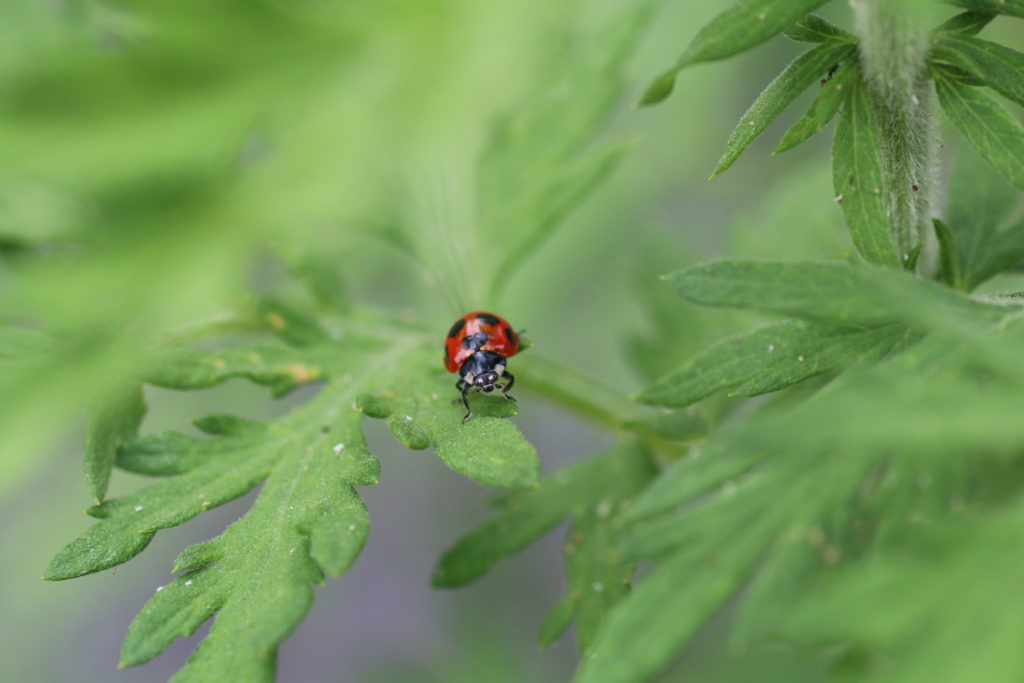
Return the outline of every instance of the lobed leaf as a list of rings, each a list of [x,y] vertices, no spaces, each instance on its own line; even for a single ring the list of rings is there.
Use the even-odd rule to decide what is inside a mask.
[[[824,77],[829,71],[856,54],[856,45],[847,41],[827,40],[822,44],[802,54],[789,64],[783,72],[770,83],[744,115],[730,136],[726,150],[712,174],[712,178],[728,169],[740,155],[768,126],[784,109],[806,89]]]
[[[771,38],[802,17],[823,4],[828,0],[739,0],[701,29],[672,68],[660,76],[651,84],[638,102],[640,106],[654,104],[663,100],[672,92],[676,75],[682,69],[692,64],[723,59],[749,49]]]
[[[165,351],[145,376],[171,386],[199,388],[241,376],[278,390],[315,377],[329,380],[313,399],[278,420],[265,423],[218,413],[196,419],[195,425],[213,438],[195,438],[171,431],[144,436],[123,444],[117,454],[118,465],[136,472],[167,477],[127,497],[110,500],[89,511],[101,520],[60,552],[49,565],[44,578],[58,581],[113,567],[142,551],[156,532],[181,523],[265,484],[250,511],[216,539],[184,550],[173,569],[184,574],[159,591],[142,610],[126,637],[121,663],[137,665],[159,654],[181,635],[189,635],[216,613],[213,628],[174,680],[271,680],[278,645],[304,615],[312,601],[311,584],[345,571],[361,549],[368,526],[366,512],[353,487],[377,483],[380,464],[368,453],[361,427],[364,411],[384,417],[399,440],[417,449],[433,444],[442,460],[487,485],[528,487],[536,483],[538,464],[536,452],[509,423],[494,416],[515,413],[512,404],[491,395],[477,402],[475,418],[463,426],[461,405],[454,406],[450,377],[440,368],[435,372],[416,335],[371,342],[347,335],[345,342],[304,347],[266,347],[209,352],[178,349]],[[289,338],[294,345],[310,339],[308,332]]]
[[[999,44],[962,34],[963,35],[945,35],[934,41],[931,50],[931,57],[953,65],[964,71],[1005,97],[1024,106],[1024,54]]]
[[[824,128],[836,114],[850,89],[862,78],[858,62],[853,61],[846,65],[840,64],[835,74],[821,85],[820,91],[804,115],[783,135],[772,154],[777,154],[790,149],[805,141]]]
[[[695,265],[666,276],[669,285],[684,298],[706,305],[764,310],[811,320],[844,324],[875,326],[910,322],[930,327],[958,322],[971,325],[998,322],[1007,312],[1004,307],[973,300],[938,284],[898,270],[866,264],[824,263],[781,263],[730,261],[726,260]]]
[[[997,14],[1002,14],[1020,17],[1024,17],[1024,0],[952,0],[952,4],[974,11]]]
[[[858,78],[847,95],[845,108],[841,111],[835,134],[833,150],[833,180],[836,198],[846,218],[852,239],[860,255],[868,262],[896,266],[901,263],[893,242],[891,225],[883,204],[883,182],[880,146],[876,119],[865,84]]]
[[[933,64],[932,69],[940,103],[945,113],[968,142],[984,156],[992,166],[1019,188],[1024,189],[1024,126],[993,97],[970,86],[954,72],[941,65]]]
[[[877,328],[868,328],[801,321],[790,321],[760,329],[722,341],[694,357],[680,368],[662,378],[639,395],[637,400],[651,405],[684,407],[723,390],[733,396],[753,396],[778,390],[812,377],[841,369],[865,357],[877,357],[885,354],[908,335],[908,330],[900,325]]]

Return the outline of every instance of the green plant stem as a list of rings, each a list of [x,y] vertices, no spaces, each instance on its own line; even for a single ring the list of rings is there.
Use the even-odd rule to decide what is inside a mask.
[[[517,356],[516,372],[517,384],[521,381],[528,391],[597,425],[614,432],[632,434],[646,440],[649,445],[669,457],[686,449],[686,443],[666,438],[652,426],[652,410],[639,405],[614,389],[563,364],[531,351],[521,358]]]
[[[861,62],[878,122],[883,170],[885,207],[892,227],[894,242],[904,260],[928,233],[939,136],[937,123],[934,84],[927,75],[926,60],[929,45],[928,18],[931,8],[918,0],[849,0],[855,19],[855,29],[860,39]]]

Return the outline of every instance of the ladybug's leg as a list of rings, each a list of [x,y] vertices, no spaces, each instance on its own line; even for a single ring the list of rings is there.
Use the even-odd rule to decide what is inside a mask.
[[[504,377],[508,378],[508,382],[503,386],[502,391],[504,398],[513,402],[517,402],[515,398],[508,394],[508,392],[514,384],[514,375],[506,371],[504,374]]]
[[[461,398],[467,412],[462,421],[464,423],[470,418],[472,411],[468,398],[468,392],[473,388],[470,384],[463,383],[461,390]]]

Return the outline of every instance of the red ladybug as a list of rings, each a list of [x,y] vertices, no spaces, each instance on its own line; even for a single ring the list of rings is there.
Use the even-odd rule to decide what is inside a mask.
[[[508,394],[514,383],[514,376],[507,371],[507,359],[517,353],[520,347],[520,337],[503,317],[483,311],[474,311],[459,318],[451,327],[445,341],[445,365],[449,372],[458,372],[460,377],[456,384],[467,412],[462,421],[468,420],[472,412],[467,395],[471,391],[493,392],[500,377],[505,377],[508,381],[501,387],[503,396],[512,402],[516,400]]]

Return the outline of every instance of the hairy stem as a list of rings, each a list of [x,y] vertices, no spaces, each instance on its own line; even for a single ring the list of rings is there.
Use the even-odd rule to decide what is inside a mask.
[[[939,135],[936,114],[934,85],[927,75],[926,62],[929,41],[927,16],[930,8],[923,2],[911,0],[849,0],[855,19],[855,29],[860,39],[860,56],[869,91],[877,116],[881,144],[885,200],[896,246],[904,257],[923,241],[928,229],[931,210]]]

